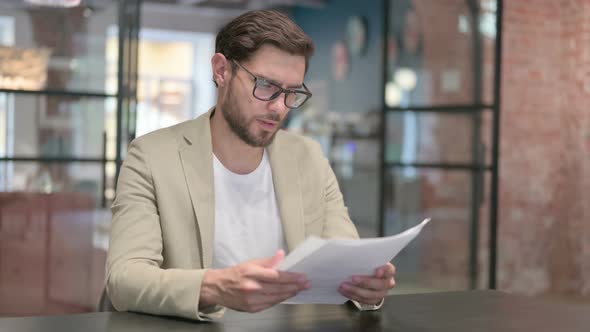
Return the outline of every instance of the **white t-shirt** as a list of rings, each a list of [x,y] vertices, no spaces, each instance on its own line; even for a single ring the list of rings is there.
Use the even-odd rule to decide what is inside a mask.
[[[213,162],[215,197],[215,227],[213,261],[213,268],[222,268],[235,265],[248,260],[272,257],[278,249],[286,249],[283,231],[276,199],[269,160],[265,149],[260,165],[255,170],[248,174],[242,175],[231,172],[214,155]]]

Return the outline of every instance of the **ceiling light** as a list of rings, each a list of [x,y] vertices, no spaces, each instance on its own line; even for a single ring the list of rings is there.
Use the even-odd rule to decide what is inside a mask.
[[[403,67],[396,70],[394,74],[394,80],[397,85],[402,89],[406,91],[411,91],[416,87],[417,81],[417,76],[414,70],[407,68]]]
[[[27,3],[33,5],[49,7],[68,8],[79,6],[81,2],[81,0],[23,0]]]

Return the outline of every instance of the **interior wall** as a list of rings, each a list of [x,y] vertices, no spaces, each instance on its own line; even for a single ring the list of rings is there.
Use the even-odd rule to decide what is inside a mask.
[[[383,0],[361,1],[344,0],[342,1],[329,1],[326,6],[320,9],[308,8],[294,8],[291,13],[293,18],[314,41],[317,50],[309,65],[306,82],[310,82],[310,86],[318,88],[318,93],[314,98],[316,103],[319,98],[324,99],[319,104],[327,108],[317,111],[324,112],[364,113],[381,111],[383,94],[382,70]],[[340,178],[340,186],[352,219],[356,224],[361,236],[377,236],[379,228],[379,163],[377,155],[379,141],[375,140],[362,142],[354,141],[356,159],[363,159],[364,163],[372,165],[367,169],[361,170],[353,167],[346,179]],[[333,74],[334,58],[334,45],[345,40],[348,21],[354,16],[360,16],[367,20],[367,41],[365,53],[361,55],[349,55],[349,70],[345,78],[341,80],[335,79]]]
[[[588,196],[590,187],[590,83],[590,2],[583,0],[538,0],[533,4],[516,0],[506,0],[504,11],[504,37],[502,78],[499,249],[498,279],[500,289],[528,294],[544,294],[563,296],[590,295],[590,232]]]

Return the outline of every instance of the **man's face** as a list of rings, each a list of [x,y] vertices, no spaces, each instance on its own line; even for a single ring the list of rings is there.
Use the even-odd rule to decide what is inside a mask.
[[[226,97],[220,106],[224,118],[234,133],[247,144],[254,147],[266,147],[271,143],[276,133],[282,126],[290,109],[285,106],[285,95],[281,94],[276,99],[269,101],[263,101],[256,99],[253,95],[253,89],[255,85],[254,78],[243,69],[238,66],[234,66],[234,74],[229,84]],[[305,57],[296,55],[292,55],[273,46],[265,45],[258,50],[249,61],[239,63],[257,77],[266,79],[278,84],[284,88],[298,88],[302,87],[305,71]]]

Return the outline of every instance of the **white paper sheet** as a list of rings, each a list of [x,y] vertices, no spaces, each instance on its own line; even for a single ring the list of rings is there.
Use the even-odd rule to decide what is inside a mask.
[[[301,304],[306,303],[329,304],[341,304],[349,300],[337,291],[342,282],[349,281],[353,275],[372,275],[376,269],[390,261],[413,239],[417,236],[430,219],[426,219],[418,225],[396,235],[381,238],[359,239],[338,239],[326,240],[316,237],[311,237],[286,256],[284,260],[277,266],[278,270],[302,273],[306,274],[312,285],[310,289],[301,292],[284,303]]]

